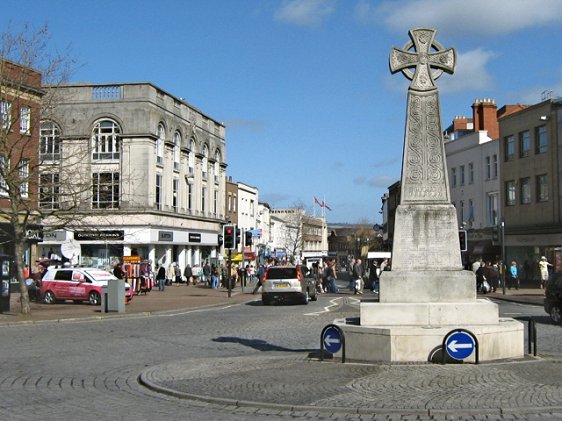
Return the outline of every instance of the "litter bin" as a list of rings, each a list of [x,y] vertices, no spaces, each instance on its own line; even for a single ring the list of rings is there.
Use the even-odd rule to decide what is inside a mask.
[[[1,279],[0,300],[0,313],[8,312],[10,309],[10,283],[9,279]]]
[[[102,287],[102,295],[101,300],[102,312],[114,312],[125,313],[125,285],[123,280],[115,279],[109,279],[107,285]]]

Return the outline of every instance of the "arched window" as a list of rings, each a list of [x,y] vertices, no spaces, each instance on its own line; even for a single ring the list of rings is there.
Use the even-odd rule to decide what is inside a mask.
[[[203,149],[202,168],[202,174],[204,178],[206,178],[208,173],[208,164],[209,150],[207,145],[204,145]]]
[[[194,175],[195,161],[195,140],[192,138],[189,143],[188,162],[188,171],[190,175]]]
[[[181,137],[179,132],[175,132],[174,135],[173,157],[174,166],[174,170],[179,171],[180,167],[180,155]]]
[[[40,160],[43,161],[56,160],[60,159],[61,147],[60,133],[61,133],[59,126],[51,121],[42,121],[40,128]]]
[[[111,120],[107,119],[103,119],[96,122],[94,125],[92,137],[92,158],[95,160],[114,160],[120,158],[120,149],[121,137],[120,139],[121,130],[118,124]]]
[[[157,133],[156,151],[157,159],[157,164],[163,164],[164,158],[164,148],[165,134],[165,130],[164,126],[161,122],[158,126]]]
[[[215,151],[214,174],[215,182],[217,182],[219,181],[220,171],[220,165],[221,157],[220,152],[221,151],[217,150]]]

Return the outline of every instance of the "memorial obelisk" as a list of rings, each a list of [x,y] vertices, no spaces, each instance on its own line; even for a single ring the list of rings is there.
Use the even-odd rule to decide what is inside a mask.
[[[435,39],[435,29],[420,28],[409,31],[411,40],[401,49],[393,48],[390,57],[390,69],[392,73],[401,72],[411,81],[408,91],[401,182],[401,198],[395,214],[392,259],[392,270],[381,275],[379,302],[361,301],[359,325],[353,325],[341,320],[335,322],[345,334],[346,354],[350,360],[375,361],[427,361],[441,346],[445,334],[456,328],[470,330],[480,343],[480,361],[523,356],[523,324],[512,319],[499,318],[498,306],[489,300],[477,299],[474,273],[462,269],[456,210],[450,200],[446,161],[441,126],[439,96],[435,81],[443,72],[453,74],[455,66],[455,53],[453,49],[444,49]]]

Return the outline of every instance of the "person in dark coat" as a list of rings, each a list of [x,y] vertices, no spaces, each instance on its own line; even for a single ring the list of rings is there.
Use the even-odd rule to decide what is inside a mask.
[[[188,264],[187,264],[184,270],[184,276],[186,279],[186,285],[189,286],[193,275],[191,266]]]

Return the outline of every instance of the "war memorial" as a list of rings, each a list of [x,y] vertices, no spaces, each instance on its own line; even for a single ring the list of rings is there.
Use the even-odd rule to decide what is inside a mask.
[[[478,345],[478,357],[480,361],[488,361],[524,357],[524,332],[522,323],[510,318],[500,318],[498,306],[488,299],[477,299],[474,274],[462,268],[456,211],[451,203],[440,116],[439,93],[434,81],[445,72],[452,74],[455,68],[455,51],[451,48],[445,49],[435,39],[435,29],[417,28],[409,32],[411,40],[401,49],[393,48],[390,55],[390,69],[392,73],[402,72],[411,81],[408,91],[401,182],[401,199],[396,211],[392,255],[392,271],[384,272],[380,279],[379,302],[361,301],[359,325],[340,320],[333,322],[345,334],[345,351],[347,360],[374,362],[419,362],[436,360],[443,351],[444,336],[454,329],[463,329],[473,335]]]

